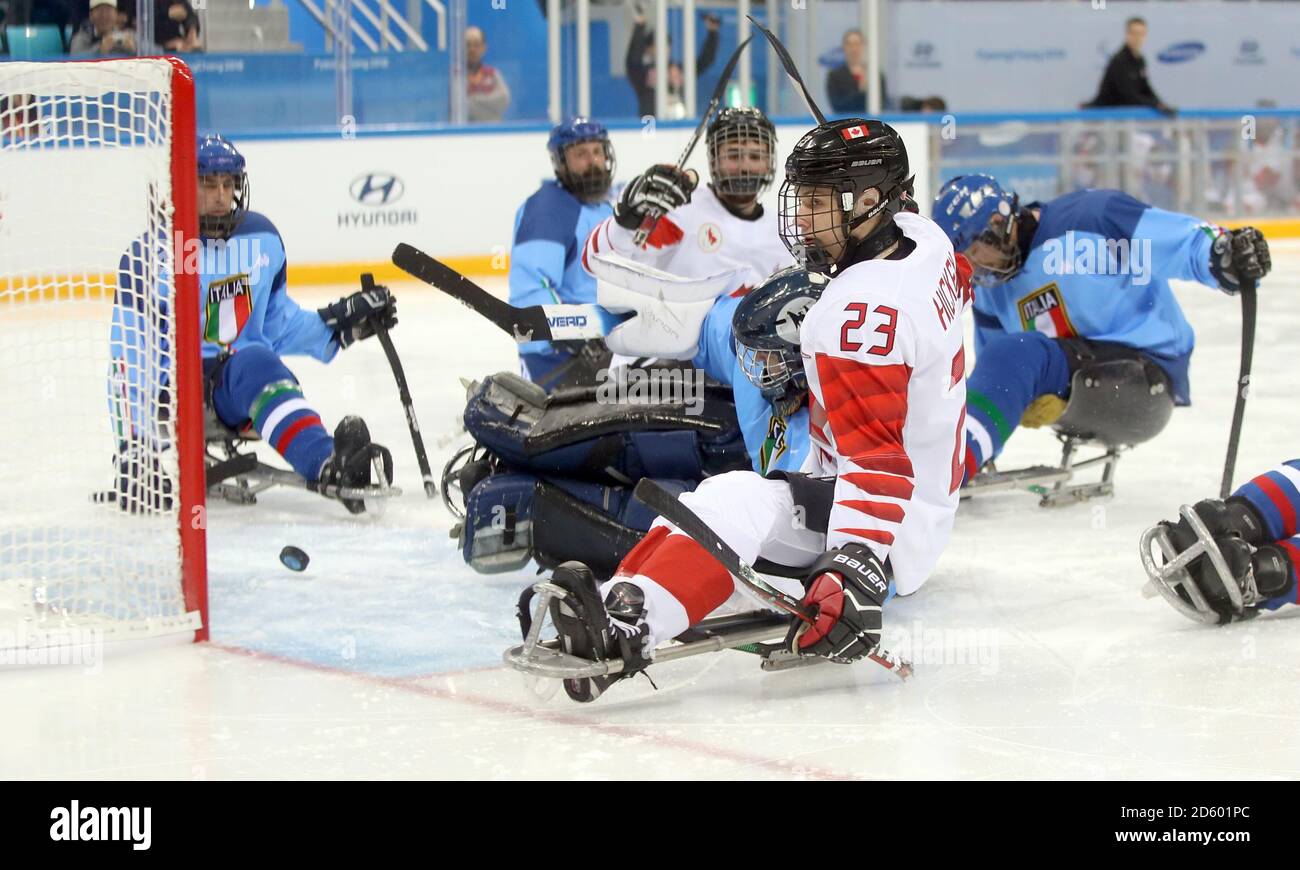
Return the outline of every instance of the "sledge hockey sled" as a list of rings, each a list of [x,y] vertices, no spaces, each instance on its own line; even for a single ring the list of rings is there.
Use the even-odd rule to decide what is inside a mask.
[[[255,504],[259,494],[278,485],[318,493],[317,486],[291,470],[281,469],[263,462],[247,447],[261,439],[251,426],[238,430],[225,426],[208,408],[205,413],[205,460],[207,493],[234,504]],[[384,512],[387,499],[401,495],[401,489],[387,482],[363,487],[341,487],[327,495],[332,498],[361,500],[365,503],[367,515],[379,516]],[[381,460],[375,456],[372,460],[373,480],[386,481]]]
[[[962,499],[998,491],[1025,490],[1039,494],[1042,507],[1056,507],[1114,494],[1114,474],[1122,452],[1155,437],[1166,427],[1174,407],[1166,375],[1152,362],[1129,359],[1119,359],[1090,364],[1074,372],[1069,402],[1061,416],[1052,426],[1063,447],[1058,466],[1037,466],[1005,471],[990,469],[979,473],[961,489]],[[1074,483],[1076,471],[1101,466],[1100,480]],[[1077,456],[1080,449],[1101,451],[1081,460]]]

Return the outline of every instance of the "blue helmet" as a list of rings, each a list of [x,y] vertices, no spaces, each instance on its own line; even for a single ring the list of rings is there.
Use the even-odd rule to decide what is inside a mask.
[[[1019,210],[1018,196],[1004,189],[994,177],[984,174],[969,174],[955,177],[944,184],[933,202],[932,218],[943,230],[959,253],[978,241],[995,246],[1007,255],[1007,263],[995,268],[975,263],[974,282],[985,286],[1005,281],[1019,269],[1021,257],[1019,247],[1011,238]],[[994,226],[992,219],[999,215],[1003,220]]]
[[[200,214],[200,235],[216,238],[228,238],[242,220],[248,210],[250,198],[245,159],[232,143],[218,134],[211,134],[199,139],[196,156],[199,177],[219,175],[229,175],[234,179],[236,189],[230,212],[224,215],[212,215]]]
[[[809,310],[821,298],[827,278],[796,264],[776,272],[745,296],[736,308],[732,319],[732,346],[742,371],[779,413],[786,416],[794,413],[806,398],[808,383],[800,347],[800,327]]]
[[[560,184],[580,199],[586,201],[597,201],[605,197],[612,182],[615,169],[615,156],[608,132],[603,124],[583,117],[576,117],[564,121],[553,128],[548,138],[547,145],[556,177]],[[569,146],[590,141],[603,142],[606,164],[604,168],[594,167],[581,174],[572,172],[568,167],[565,155]]]

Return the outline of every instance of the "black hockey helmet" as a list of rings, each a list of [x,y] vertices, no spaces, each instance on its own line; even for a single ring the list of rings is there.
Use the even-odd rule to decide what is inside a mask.
[[[808,311],[820,298],[827,279],[798,266],[792,266],[775,273],[757,288],[749,292],[737,307],[732,320],[732,333],[737,359],[745,375],[780,413],[788,415],[798,408],[809,387],[801,356],[799,329]]]
[[[773,124],[758,108],[723,107],[708,125],[706,140],[711,181],[716,193],[725,196],[758,197],[770,186],[774,178],[776,155],[776,132]],[[746,168],[728,170],[722,166],[723,156],[729,147],[745,143],[758,143],[766,152],[766,172],[756,172]]]
[[[786,177],[780,192],[780,234],[788,250],[810,270],[829,275],[864,241],[848,238],[851,231],[881,213],[889,218],[872,235],[892,226],[892,216],[904,208],[913,183],[905,145],[900,135],[889,124],[873,119],[852,118],[824,123],[805,134],[796,144],[785,165]],[[854,214],[859,195],[874,187],[881,195],[875,206]],[[813,201],[816,188],[826,189],[825,204]]]

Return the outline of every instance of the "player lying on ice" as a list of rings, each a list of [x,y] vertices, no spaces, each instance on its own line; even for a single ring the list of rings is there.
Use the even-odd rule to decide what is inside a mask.
[[[877,120],[849,119],[819,126],[799,140],[788,160],[780,200],[780,234],[784,244],[811,269],[831,279],[799,327],[808,383],[812,446],[803,473],[738,471],[711,477],[680,499],[748,563],[760,557],[805,570],[805,580],[773,580],[817,613],[812,624],[802,621],[790,629],[786,644],[798,653],[849,663],[869,654],[880,638],[883,606],[892,593],[911,594],[928,579],[949,536],[958,502],[965,395],[961,313],[964,303],[952,245],[929,219],[900,211],[911,180],[903,141],[893,129]],[[655,646],[678,636],[727,602],[737,590],[732,577],[701,545],[661,519],[625,558],[612,579],[599,585],[587,566],[572,562],[558,567],[550,582],[567,593],[551,602],[550,613],[564,653],[586,660],[622,659],[618,675],[564,680],[565,691],[576,701],[592,701],[613,682],[649,666]]]
[[[573,387],[534,413],[518,413],[521,390],[505,391],[509,377],[493,376],[475,388],[465,415],[467,430],[500,461],[482,465],[484,477],[466,477],[463,549],[466,562],[483,571],[514,569],[531,553],[545,569],[575,558],[607,577],[654,518],[630,497],[632,483],[647,475],[680,492],[694,488],[705,476],[748,467],[760,471],[797,469],[808,449],[806,386],[790,381],[754,385],[743,373],[732,338],[733,319],[752,335],[781,326],[797,341],[797,323],[822,287],[794,264],[780,238],[776,218],[759,202],[774,176],[775,129],[757,109],[725,108],[710,122],[705,137],[711,183],[696,191],[694,173],[679,173],[671,166],[654,166],[626,187],[612,218],[599,222],[585,242],[581,262],[597,280],[590,299],[639,315],[613,328],[605,340],[621,359],[658,358],[655,375],[709,376],[702,407],[690,408],[676,397],[660,395],[653,406],[600,402],[594,391],[600,379],[614,377],[608,355],[585,386],[591,394],[576,402]],[[635,230],[654,212],[663,215],[640,248],[634,244]],[[519,558],[509,558],[500,547],[502,515],[510,517],[509,545]],[[554,447],[538,453],[526,449],[545,432]],[[783,269],[781,280],[751,293],[776,269]]]
[[[1182,406],[1189,403],[1188,367],[1195,337],[1168,283],[1173,279],[1196,281],[1233,295],[1244,278],[1258,279],[1270,270],[1268,247],[1261,233],[1253,228],[1223,230],[1190,216],[1163,211],[1114,190],[1079,190],[1044,203],[1019,204],[1019,198],[988,175],[965,175],[946,182],[934,201],[933,218],[973,265],[976,363],[969,380],[965,475],[968,480],[1000,454],[1017,425],[1040,426],[1053,424],[1065,412],[1076,373],[1124,371],[1123,361],[1133,375],[1114,381],[1116,414],[1160,413],[1155,396]],[[1162,416],[1139,437],[1153,437],[1168,419],[1169,406],[1165,403]],[[1118,420],[1116,429],[1142,430],[1142,421]]]
[[[1156,590],[1181,612],[1195,620],[1212,625],[1252,618],[1264,610],[1275,610],[1285,604],[1300,603],[1296,569],[1300,562],[1300,459],[1287,462],[1245,483],[1226,500],[1207,499],[1181,511],[1178,521],[1160,523],[1143,536],[1141,548],[1144,564]],[[1160,542],[1165,564],[1156,564],[1151,544]]]
[[[200,279],[201,329],[206,408],[229,430],[252,430],[275,449],[314,490],[335,499],[340,491],[370,488],[372,461],[379,459],[389,484],[392,478],[392,458],[387,448],[371,443],[368,427],[360,417],[346,416],[330,435],[281,357],[306,354],[327,363],[342,349],[375,334],[376,322],[390,328],[396,324],[396,301],[384,286],[359,291],[317,311],[302,310],[288,294],[286,287],[286,253],[278,231],[266,216],[249,210],[249,186],[244,157],[228,140],[214,134],[200,140],[197,152],[201,247]],[[140,284],[138,245],[148,242],[136,242],[137,250],[123,257],[110,341],[120,372],[137,372],[145,331],[152,328]],[[117,391],[126,391],[125,407],[140,408],[130,397],[137,391],[128,378],[115,378]],[[128,473],[118,476],[126,490],[118,494],[124,508],[135,504]],[[129,455],[146,439],[123,439],[123,463],[133,462]],[[361,499],[340,498],[350,513],[362,513],[366,507]],[[128,431],[141,431],[137,419]]]

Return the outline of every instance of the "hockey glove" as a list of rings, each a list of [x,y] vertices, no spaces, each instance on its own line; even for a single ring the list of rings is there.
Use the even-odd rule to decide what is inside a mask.
[[[1242,278],[1258,280],[1266,275],[1271,269],[1271,259],[1267,243],[1262,233],[1252,226],[1239,229],[1227,230],[1214,241],[1211,252],[1210,269],[1221,289],[1230,294],[1235,294],[1239,291]]]
[[[815,613],[812,625],[796,618],[785,640],[792,652],[821,656],[840,663],[853,662],[870,654],[879,642],[882,625],[882,606],[888,594],[888,585],[883,567],[873,552],[863,545],[850,543],[821,555],[813,565],[804,584],[806,591],[801,603]]]
[[[346,348],[355,342],[375,335],[377,322],[390,329],[397,324],[395,299],[387,288],[381,285],[355,292],[332,304],[318,310],[318,314],[327,327],[333,330],[341,348]]]
[[[672,210],[690,202],[692,193],[698,182],[698,175],[692,170],[679,171],[675,166],[663,164],[652,167],[629,183],[625,188],[615,208],[614,217],[619,226],[629,230],[636,230],[648,215],[662,216]]]

